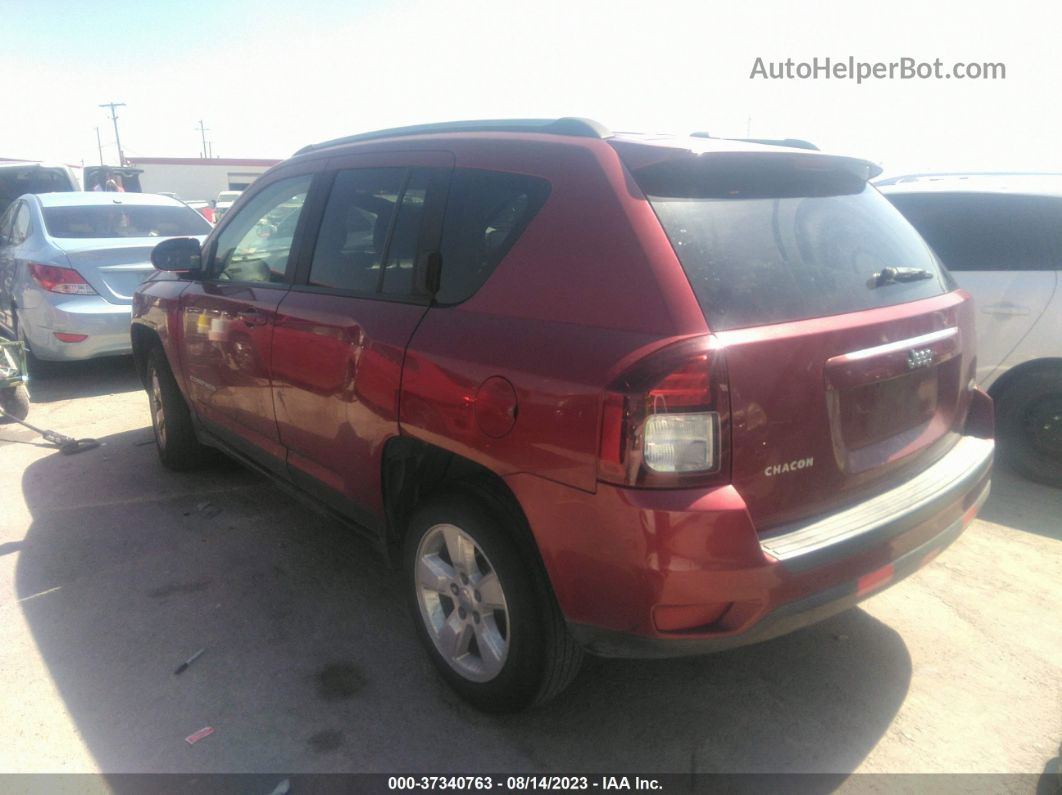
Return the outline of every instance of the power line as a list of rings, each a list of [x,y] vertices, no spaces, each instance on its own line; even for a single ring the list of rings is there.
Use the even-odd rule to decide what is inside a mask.
[[[110,108],[114,128],[118,153],[118,166],[124,166],[125,164],[118,130],[116,108],[126,106],[126,103],[119,103],[111,102],[98,105],[100,108]]]

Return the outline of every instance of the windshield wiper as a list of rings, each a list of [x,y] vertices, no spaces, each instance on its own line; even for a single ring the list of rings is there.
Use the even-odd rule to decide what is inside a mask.
[[[873,274],[866,285],[872,289],[890,284],[915,281],[935,277],[932,272],[920,268],[900,267],[885,267],[878,273]]]

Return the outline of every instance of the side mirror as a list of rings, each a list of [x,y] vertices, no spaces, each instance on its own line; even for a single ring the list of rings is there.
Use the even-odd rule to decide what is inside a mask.
[[[200,242],[194,238],[173,238],[161,242],[152,250],[151,257],[152,263],[157,270],[176,272],[199,272],[202,267],[202,254]]]

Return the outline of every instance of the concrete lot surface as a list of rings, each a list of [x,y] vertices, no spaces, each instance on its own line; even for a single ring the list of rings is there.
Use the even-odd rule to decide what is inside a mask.
[[[920,573],[841,616],[784,638],[707,658],[652,662],[591,662],[566,694],[546,707],[518,716],[487,717],[463,705],[441,682],[422,653],[390,572],[364,543],[235,465],[179,476],[160,467],[153,447],[146,402],[127,358],[76,365],[35,381],[30,421],[73,435],[98,437],[104,447],[68,458],[40,445],[31,431],[0,425],[0,772],[591,772],[976,772],[1040,774],[1058,761],[1062,721],[1062,493],[998,473],[983,515],[952,547]],[[207,651],[178,677],[173,668],[201,647]],[[208,725],[215,732],[192,746],[183,738]]]

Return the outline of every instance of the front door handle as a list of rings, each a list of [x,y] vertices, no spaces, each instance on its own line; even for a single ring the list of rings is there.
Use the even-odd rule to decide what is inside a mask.
[[[247,326],[261,326],[268,323],[268,318],[253,309],[239,311],[238,316]]]

